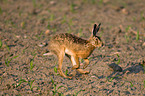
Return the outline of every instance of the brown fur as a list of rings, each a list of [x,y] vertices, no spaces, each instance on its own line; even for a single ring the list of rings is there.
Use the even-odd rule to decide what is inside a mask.
[[[86,63],[85,64],[83,68],[86,68],[89,63],[89,60],[87,59],[96,47],[101,47],[103,44],[100,38],[97,36],[92,35],[89,39],[90,40],[87,40],[83,39],[71,34],[65,33],[60,33],[62,34],[58,34],[52,37],[49,43],[49,50],[53,53],[57,55],[59,62],[58,70],[61,76],[65,77],[66,78],[73,78],[69,76],[67,76],[63,73],[61,67],[62,69],[62,65],[63,59],[66,53],[67,55],[70,59],[73,65],[73,68],[71,69],[76,69],[81,73],[86,74],[84,73],[89,73],[89,71],[84,71],[83,69],[79,69],[80,64],[79,62],[79,58],[83,58]],[[98,27],[94,27],[94,30],[99,27],[101,26],[96,26]]]

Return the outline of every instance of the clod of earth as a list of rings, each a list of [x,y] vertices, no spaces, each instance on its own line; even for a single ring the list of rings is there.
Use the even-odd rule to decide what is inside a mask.
[[[114,70],[112,71],[117,71],[122,72],[122,68],[118,65],[114,63],[107,65]]]

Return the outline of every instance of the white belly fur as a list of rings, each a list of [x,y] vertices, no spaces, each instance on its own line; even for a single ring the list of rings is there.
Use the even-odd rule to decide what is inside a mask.
[[[65,53],[71,56],[71,60],[73,64],[74,65],[72,66],[77,65],[74,57],[72,52],[70,50],[66,49],[65,48]]]
[[[69,55],[73,55],[73,54],[70,50],[66,49],[65,48],[65,53]]]

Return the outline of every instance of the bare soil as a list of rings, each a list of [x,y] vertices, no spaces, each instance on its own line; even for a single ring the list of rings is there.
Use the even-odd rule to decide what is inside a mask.
[[[59,96],[57,95],[72,96],[104,96],[108,95],[115,96],[121,96],[125,95],[132,96],[145,96],[145,27],[145,0],[0,0],[0,96],[17,95],[19,96],[24,95],[46,95],[53,96],[51,95]],[[57,72],[58,61],[56,56],[44,56],[42,55],[48,51],[48,43],[52,35],[65,32],[70,33],[83,38],[87,39],[91,34],[94,23],[98,24],[101,23],[101,29],[98,34],[102,39],[105,44],[105,46],[101,48],[96,48],[92,54],[89,58],[91,64],[84,70],[88,70],[91,72],[86,75],[78,74],[72,79],[66,79],[60,76]],[[68,58],[65,58],[63,64],[63,71],[68,75],[71,71],[72,65]],[[122,72],[114,71],[108,65],[113,63],[117,64],[122,68]]]

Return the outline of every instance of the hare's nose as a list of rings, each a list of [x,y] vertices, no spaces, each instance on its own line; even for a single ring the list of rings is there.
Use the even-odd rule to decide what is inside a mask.
[[[101,47],[104,47],[104,43],[103,42]]]

